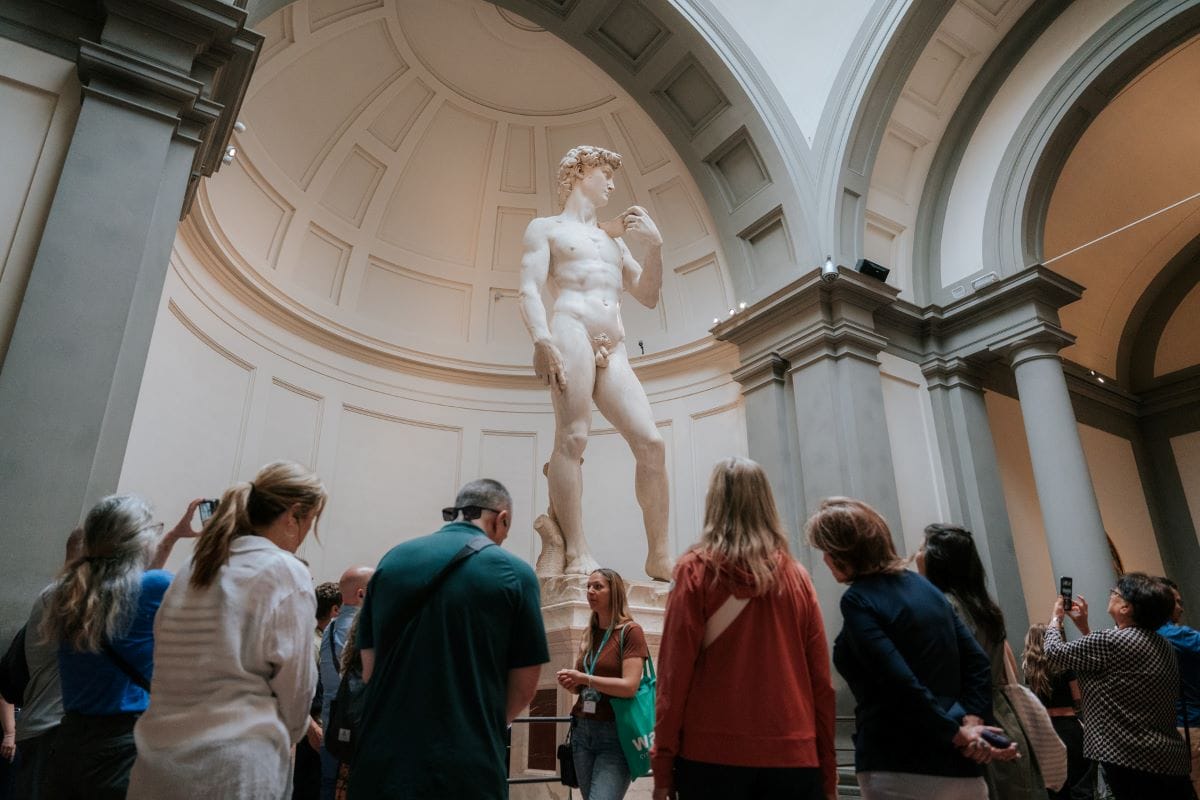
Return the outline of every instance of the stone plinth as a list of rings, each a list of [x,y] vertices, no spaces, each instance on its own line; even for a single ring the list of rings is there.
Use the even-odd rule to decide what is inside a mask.
[[[591,612],[586,599],[587,575],[564,575],[541,578],[542,612],[549,644],[550,662],[544,666],[539,683],[539,695],[548,690],[555,691],[557,715],[568,716],[576,698],[557,684],[555,676],[559,669],[574,667],[582,635],[589,625]],[[628,582],[628,598],[631,615],[644,629],[652,655],[656,657],[663,627],[663,619],[669,584],[661,582]],[[548,771],[528,769],[528,725],[514,725],[510,764],[512,777],[531,777],[554,774]],[[556,783],[512,785],[509,796],[514,800],[566,800],[568,788]],[[627,800],[651,800],[652,780],[646,777],[634,782],[626,796]],[[557,740],[561,742],[566,737],[567,727],[565,723],[558,726]]]

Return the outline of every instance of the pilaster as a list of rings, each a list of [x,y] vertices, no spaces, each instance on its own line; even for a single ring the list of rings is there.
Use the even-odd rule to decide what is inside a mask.
[[[928,384],[951,514],[948,521],[960,524],[972,531],[980,556],[988,575],[989,587],[1004,613],[1008,639],[1021,642],[1029,623],[1026,603],[1003,490],[1003,485],[984,400],[983,376],[978,366],[964,359],[933,357],[921,365]]]
[[[84,86],[81,109],[47,218],[9,347],[0,372],[0,475],[1,552],[21,552],[21,560],[0,560],[0,617],[8,626],[27,615],[29,600],[59,568],[64,538],[96,499],[116,489],[176,227],[195,182],[218,166],[262,39],[244,28],[245,11],[219,0],[110,0],[102,5],[105,16],[97,39],[79,42],[78,69]]]

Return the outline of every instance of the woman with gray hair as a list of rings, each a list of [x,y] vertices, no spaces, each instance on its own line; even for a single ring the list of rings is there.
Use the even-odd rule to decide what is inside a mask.
[[[161,568],[176,540],[196,535],[189,523],[199,501],[193,501],[179,524],[164,537],[162,523],[154,523],[152,512],[146,501],[132,495],[110,495],[90,510],[83,525],[83,553],[65,566],[49,598],[41,633],[59,644],[59,669],[65,713],[48,766],[52,786],[51,797],[69,800],[124,798],[135,753],[132,730],[137,717],[147,708],[152,667],[154,617],[172,576]]]

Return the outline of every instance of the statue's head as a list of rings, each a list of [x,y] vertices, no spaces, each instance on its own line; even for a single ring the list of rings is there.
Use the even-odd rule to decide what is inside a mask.
[[[590,169],[597,167],[607,167],[614,172],[620,168],[622,163],[621,155],[612,151],[594,146],[582,145],[573,148],[567,152],[560,162],[557,175],[558,198],[560,203],[564,202],[578,181],[583,178]]]

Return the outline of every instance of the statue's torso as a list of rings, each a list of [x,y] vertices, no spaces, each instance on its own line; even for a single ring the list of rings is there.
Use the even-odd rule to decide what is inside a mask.
[[[548,232],[550,263],[547,285],[552,300],[551,329],[558,329],[561,315],[580,322],[594,341],[604,341],[614,345],[624,339],[624,331],[620,316],[620,299],[623,286],[621,251],[617,243],[596,225],[555,218]]]

